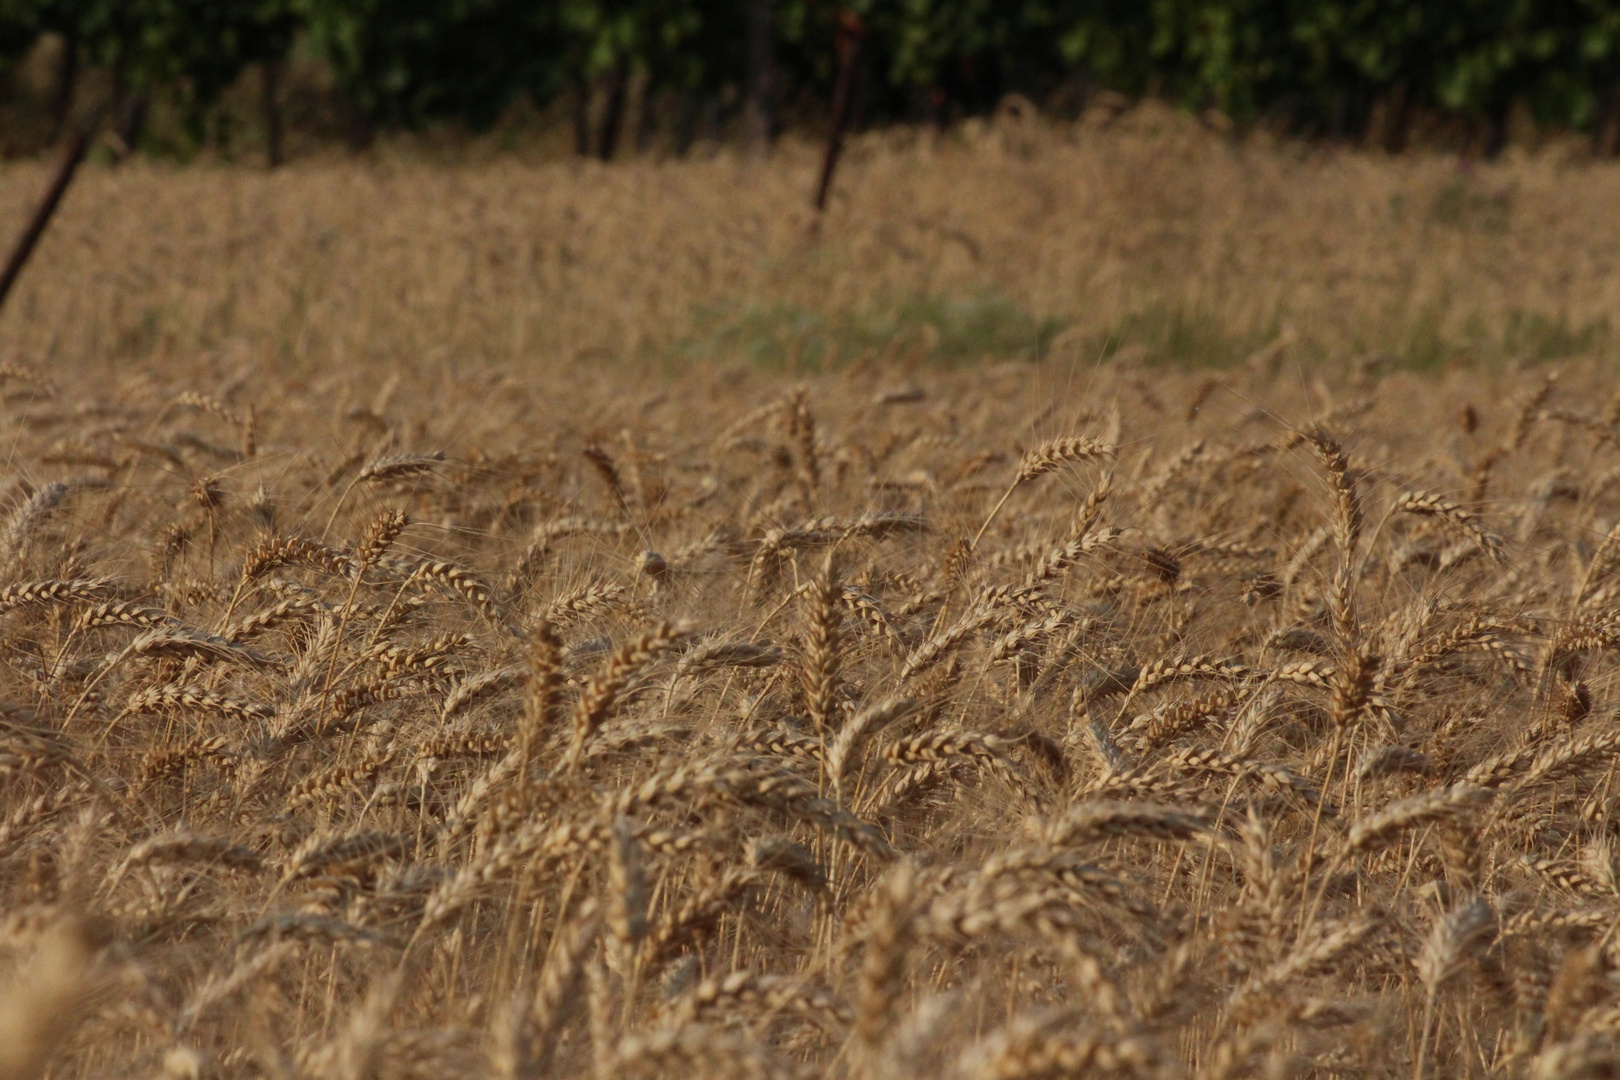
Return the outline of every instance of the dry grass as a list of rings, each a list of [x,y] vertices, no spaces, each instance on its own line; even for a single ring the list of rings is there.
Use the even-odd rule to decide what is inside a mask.
[[[1224,377],[1026,364],[957,372],[864,365],[802,385],[735,369],[593,380],[583,369],[375,387],[355,368],[308,381],[199,361],[185,377],[12,373],[3,407],[17,479],[5,500],[0,745],[0,1076],[17,1077],[893,1076],[1596,1076],[1620,1066],[1615,799],[1619,400],[1598,367],[1421,376],[1360,371],[1309,383],[1261,359]]]
[[[1609,349],[1608,324],[1619,305],[1620,163],[1586,161],[1560,147],[1466,168],[1452,157],[1419,153],[1400,159],[1274,144],[1259,135],[1236,144],[1150,102],[1104,127],[1098,115],[1078,126],[972,125],[944,137],[902,131],[866,137],[851,150],[830,214],[816,231],[807,203],[817,164],[815,148],[790,142],[767,164],[720,156],[615,165],[529,162],[513,155],[439,164],[396,146],[365,162],[314,158],[271,176],[248,168],[147,164],[86,170],[0,323],[7,347],[31,362],[188,361],[202,351],[302,369],[369,360],[426,364],[638,357],[725,360],[751,355],[782,363],[895,351],[969,360],[1039,350],[1091,360],[1113,344],[1177,359],[1240,359],[1275,340],[1308,357],[1389,353],[1426,364],[1463,352],[1490,360]],[[13,164],[0,171],[0,237],[13,235],[46,180],[45,164]]]

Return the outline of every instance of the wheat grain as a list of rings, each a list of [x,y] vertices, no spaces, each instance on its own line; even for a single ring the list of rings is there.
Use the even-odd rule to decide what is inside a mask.
[[[626,594],[625,587],[610,583],[592,583],[558,597],[548,604],[540,621],[559,626],[618,604]]]
[[[921,704],[914,698],[891,697],[859,711],[841,728],[827,750],[827,778],[841,799],[844,780],[856,769],[857,756],[867,740],[885,727],[918,710]]]
[[[829,555],[819,576],[807,591],[806,628],[804,634],[801,678],[807,710],[818,734],[825,737],[834,729],[838,677],[842,654],[840,601],[842,590],[835,576],[833,560]]]
[[[101,599],[110,591],[111,583],[100,579],[86,579],[70,580],[50,579],[9,585],[0,591],[0,611],[8,611],[19,607],[58,604],[80,603]]]
[[[1104,802],[1078,803],[1061,818],[1050,823],[1045,831],[1047,841],[1056,846],[1073,846],[1117,838],[1137,838],[1157,841],[1180,842],[1194,839],[1203,834],[1209,824],[1204,818],[1165,806]]]
[[[889,745],[884,752],[884,757],[891,763],[898,766],[960,758],[967,759],[1001,777],[1016,791],[1037,804],[1041,801],[1039,795],[1007,753],[1007,742],[998,736],[959,732],[937,732],[898,741]]]
[[[1478,545],[1494,562],[1504,562],[1504,541],[1481,525],[1476,514],[1462,506],[1438,494],[1423,492],[1408,492],[1398,498],[1395,505],[1396,511],[1425,516],[1434,516],[1447,523]]]
[[[441,451],[428,454],[397,454],[380,456],[367,463],[356,475],[354,483],[378,483],[429,472],[444,463],[445,457]]]
[[[1067,462],[1114,458],[1118,452],[1116,447],[1100,439],[1085,437],[1061,437],[1047,442],[1025,453],[1020,462],[1015,483],[1021,484],[1057,469]]]
[[[247,871],[257,871],[262,864],[258,855],[226,838],[205,836],[187,832],[177,832],[147,838],[129,849],[107,877],[109,888],[130,871],[145,865],[204,862]]]
[[[577,763],[591,739],[601,727],[630,678],[661,654],[671,649],[688,631],[666,621],[622,646],[609,658],[601,672],[589,681],[575,706],[573,720],[573,735],[565,762],[570,766]]]
[[[66,498],[70,489],[65,483],[53,482],[38,489],[16,507],[0,529],[0,560],[10,563],[23,555],[38,529]]]
[[[1368,851],[1384,845],[1411,829],[1464,815],[1488,802],[1492,796],[1490,790],[1467,782],[1461,782],[1392,803],[1382,810],[1355,821],[1348,835],[1348,848],[1352,851]]]
[[[130,697],[125,704],[125,713],[162,712],[183,709],[211,711],[243,721],[269,721],[275,713],[271,707],[244,701],[197,687],[170,684],[140,691]]]

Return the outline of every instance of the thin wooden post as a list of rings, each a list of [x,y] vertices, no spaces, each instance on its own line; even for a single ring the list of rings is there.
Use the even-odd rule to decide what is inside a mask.
[[[27,225],[17,240],[0,276],[0,308],[4,305],[12,287],[49,223],[86,153],[92,136],[91,128],[87,127],[80,130],[69,143],[52,182]]]
[[[825,209],[835,171],[841,152],[852,103],[855,70],[861,43],[865,35],[865,26],[856,14],[844,10],[839,16],[836,46],[840,63],[838,78],[835,87],[831,120],[832,126],[814,201],[815,209],[819,212]]]

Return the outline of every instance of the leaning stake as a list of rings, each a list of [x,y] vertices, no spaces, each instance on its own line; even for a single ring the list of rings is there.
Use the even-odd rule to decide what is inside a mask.
[[[865,28],[859,17],[852,12],[840,12],[836,44],[840,65],[837,82],[835,86],[829,139],[814,202],[815,209],[819,212],[824,210],[839,157],[851,107],[855,68]]]
[[[87,126],[74,136],[60,164],[55,177],[27,226],[19,237],[0,276],[0,307],[2,307],[15,281],[44,231],[73,178],[87,150],[92,134]]]

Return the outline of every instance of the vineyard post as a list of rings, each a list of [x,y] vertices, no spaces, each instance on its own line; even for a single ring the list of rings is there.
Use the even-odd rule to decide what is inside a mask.
[[[819,212],[825,209],[851,109],[855,71],[861,43],[865,34],[865,26],[855,13],[844,11],[839,14],[836,48],[839,58],[839,72],[834,92],[830,134],[814,202],[815,209]]]
[[[58,167],[56,174],[30,220],[16,242],[0,276],[0,307],[2,307],[23,267],[32,253],[72,180],[86,152],[92,137],[93,125],[85,125],[71,140]]]

